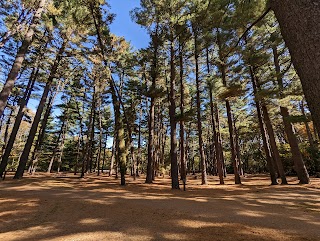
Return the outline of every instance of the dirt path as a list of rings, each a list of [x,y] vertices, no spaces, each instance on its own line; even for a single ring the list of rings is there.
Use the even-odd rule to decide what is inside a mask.
[[[90,176],[84,179],[75,179],[71,176],[61,178],[50,176],[28,177],[18,181],[9,180],[0,183],[0,241],[55,240],[67,241],[84,240],[214,240],[244,240],[266,240],[270,241],[277,240],[320,240],[320,180],[313,179],[311,185],[268,186],[269,182],[265,177],[254,177],[246,178],[242,186],[232,185],[232,176],[228,180],[229,185],[222,186],[212,184],[217,182],[216,178],[210,179],[211,186],[199,186],[200,180],[190,180],[187,192],[170,190],[170,179],[162,179],[151,185],[144,184],[144,179],[133,181],[129,178],[130,184],[125,187],[120,187],[114,178]],[[297,182],[293,179],[289,179],[292,184]]]

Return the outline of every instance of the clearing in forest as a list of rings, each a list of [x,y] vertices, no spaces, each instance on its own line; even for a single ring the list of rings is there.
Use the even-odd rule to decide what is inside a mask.
[[[119,185],[119,180],[105,176],[97,177],[92,175],[82,179],[76,178],[72,175],[58,176],[39,174],[34,177],[27,176],[21,180],[11,180],[9,175],[6,181],[0,183],[0,240],[6,241],[49,240],[73,241],[78,240],[228,240],[269,240],[320,240],[320,179],[312,179],[312,183],[308,185],[296,185],[297,181],[293,178],[288,178],[290,185],[269,186],[268,176],[250,176],[243,179],[243,185],[232,185],[233,177],[228,177],[224,186],[216,185],[218,181],[217,177],[210,177],[208,186],[199,185],[200,181],[189,177],[187,191],[171,190],[170,178],[157,179],[153,185],[144,184],[144,176],[133,182],[128,176],[128,185],[124,187]]]

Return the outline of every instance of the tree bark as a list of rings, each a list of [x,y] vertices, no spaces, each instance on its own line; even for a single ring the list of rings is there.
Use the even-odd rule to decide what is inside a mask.
[[[314,119],[314,123],[318,132],[318,136],[320,136],[320,107],[319,103],[320,95],[320,40],[320,9],[318,0],[270,0],[270,5],[275,14],[280,25],[281,31],[285,41],[289,49],[294,66],[300,78],[308,106]]]

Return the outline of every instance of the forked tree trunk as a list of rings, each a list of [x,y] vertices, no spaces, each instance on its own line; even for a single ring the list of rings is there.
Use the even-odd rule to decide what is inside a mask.
[[[25,58],[25,56],[28,51],[28,49],[31,44],[33,40],[35,29],[38,25],[41,18],[42,14],[44,11],[47,0],[40,0],[39,5],[35,13],[31,23],[27,32],[20,48],[19,49],[12,67],[0,94],[0,116],[2,115],[7,103],[8,98],[10,95],[14,86],[17,77],[19,73]]]

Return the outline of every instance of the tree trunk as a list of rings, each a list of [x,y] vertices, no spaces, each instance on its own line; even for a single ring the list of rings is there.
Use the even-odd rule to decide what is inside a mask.
[[[272,159],[270,146],[267,138],[268,138],[267,130],[263,121],[263,118],[261,110],[261,103],[258,99],[257,92],[258,92],[257,87],[257,85],[254,74],[253,67],[249,66],[250,71],[250,75],[253,88],[253,90],[255,97],[255,101],[260,130],[262,137],[264,150],[265,150],[267,165],[268,165],[271,181],[271,185],[277,185],[277,178],[275,169],[274,164]]]
[[[152,183],[153,181],[153,167],[154,163],[153,156],[154,149],[153,151],[154,145],[154,128],[155,120],[154,122],[155,116],[155,100],[152,96],[151,99],[149,115],[149,125],[148,132],[149,130],[148,141],[148,153],[147,168],[146,179],[146,183]]]
[[[285,173],[282,162],[280,156],[278,148],[276,143],[275,136],[271,121],[269,115],[268,110],[265,104],[263,102],[261,106],[261,107],[264,120],[270,140],[270,144],[272,152],[272,156],[276,164],[279,175],[281,178],[281,184],[288,184],[286,178]]]
[[[225,162],[224,155],[223,155],[222,138],[220,128],[220,123],[219,110],[217,105],[215,102],[214,106],[215,120],[216,126],[216,130],[218,145],[219,151],[220,153],[221,163],[223,170],[223,176],[226,177],[227,175],[226,167]]]
[[[211,85],[208,85],[210,102],[210,112],[212,125],[214,144],[215,150],[217,163],[217,167],[219,178],[220,184],[224,184],[223,162],[223,152],[221,143],[219,137],[220,133],[218,134],[216,126],[213,98],[212,87]],[[211,71],[210,68],[209,54],[209,50],[207,49],[206,57],[207,63],[207,71],[209,75]]]
[[[175,96],[176,98],[175,89],[176,74],[175,65],[175,56],[174,45],[173,41],[171,41],[170,52],[170,92],[169,96],[170,104],[169,110],[170,122],[170,138],[171,136],[170,144],[171,148],[170,149],[171,167],[171,171],[172,189],[180,189],[179,184],[178,164],[177,153],[177,139],[176,135],[177,129],[176,124],[176,107]]]
[[[240,175],[244,175],[243,171],[243,167],[241,159],[241,152],[239,142],[239,136],[238,131],[236,125],[236,120],[233,114],[233,122],[234,130],[235,144],[237,160],[239,173]]]
[[[294,133],[293,126],[290,121],[289,118],[290,117],[289,112],[287,107],[280,106],[280,112],[282,116],[284,124],[284,128],[290,147],[292,155],[292,158],[294,162],[296,171],[301,184],[308,184],[309,182],[309,176],[305,167],[300,150],[299,151],[298,141]],[[283,93],[284,89],[283,80],[283,75],[281,72],[281,68],[279,60],[279,56],[277,48],[278,47],[274,45],[272,49],[273,51],[274,60],[274,64],[277,81],[279,86],[280,94],[280,98],[283,98],[284,94]]]
[[[320,56],[319,52],[320,46],[320,11],[319,2],[316,0],[270,0],[270,5],[275,14],[280,25],[281,31],[285,41],[289,49],[294,66],[300,78],[306,99],[310,110],[314,119],[314,123],[318,132],[318,136],[320,136],[320,107],[319,103],[320,95]]]
[[[305,113],[304,103],[303,99],[300,104],[300,109],[302,114],[305,119],[304,123],[305,125],[308,138],[309,143],[311,148],[314,149],[315,147],[315,146],[311,130],[310,131],[310,127]]]
[[[97,159],[97,174],[99,177],[100,173],[100,165],[102,149],[102,140],[103,136],[102,127],[102,123],[101,106],[102,102],[101,100],[102,96],[100,94],[99,99],[99,147]]]
[[[197,27],[193,27],[194,35],[194,47],[195,61],[195,65],[196,69],[195,70],[196,86],[197,92],[196,96],[197,108],[197,124],[198,130],[199,150],[201,167],[202,179],[202,185],[206,185],[208,184],[207,177],[207,166],[205,158],[203,143],[202,129],[201,110],[200,82],[199,75],[199,61],[198,44]]]
[[[225,101],[226,105],[226,109],[228,121],[229,134],[230,142],[231,155],[233,164],[235,180],[235,184],[241,184],[241,179],[239,173],[237,159],[236,154],[236,150],[234,142],[234,134],[232,116],[232,112],[229,100],[227,98]],[[225,60],[223,56],[221,46],[222,44],[220,38],[220,34],[218,31],[217,41],[219,49],[219,57],[221,62],[219,65],[219,69],[221,74],[222,80],[224,86],[227,87],[227,78],[226,71]]]
[[[45,87],[38,107],[30,130],[28,138],[21,156],[20,158],[19,165],[14,177],[15,179],[19,179],[23,177],[24,170],[26,166],[30,152],[40,121],[42,113],[43,112],[47,97],[51,88],[52,83],[57,71],[61,60],[61,56],[63,53],[67,44],[68,43],[65,39],[57,55],[51,70],[50,75],[48,79]]]
[[[185,89],[184,82],[184,72],[183,53],[183,44],[180,43],[180,54],[179,58],[180,70],[180,110],[181,114],[180,127],[180,161],[181,169],[180,174],[181,172],[181,178],[185,187],[186,181],[186,167],[185,148],[185,129],[184,116],[185,96],[184,87]]]
[[[116,153],[116,135],[114,135],[112,148],[112,152],[110,166],[110,176],[112,176],[113,175],[114,165]]]
[[[15,122],[11,132],[9,140],[6,146],[6,148],[4,154],[3,154],[0,166],[0,178],[1,178],[6,168],[10,154],[12,150],[18,131],[23,118],[27,103],[28,103],[33,87],[39,73],[39,68],[35,68],[32,73],[29,80],[26,90],[23,97],[20,101],[20,104],[18,113],[15,119]]]
[[[153,54],[152,64],[151,69],[151,77],[152,81],[151,90],[151,98],[150,105],[148,129],[149,133],[148,134],[148,155],[147,166],[146,183],[152,183],[153,179],[154,168],[154,139],[155,117],[155,97],[154,95],[156,87],[156,83],[158,72],[158,50],[159,46],[158,37],[158,32],[159,26],[157,22],[155,32],[152,36]]]
[[[285,129],[289,144],[290,144],[292,154],[292,158],[294,162],[295,169],[296,171],[301,184],[308,184],[309,182],[309,176],[306,168],[303,161],[302,157],[295,134],[294,135],[293,127],[289,120],[290,116],[287,108],[283,107],[280,107],[281,115],[283,116]]]
[[[20,48],[17,54],[13,65],[7,78],[2,90],[0,94],[0,116],[2,115],[7,103],[8,98],[10,95],[14,86],[17,77],[19,73],[25,58],[26,53],[28,52],[28,49],[31,44],[33,40],[35,29],[39,23],[39,22],[44,11],[47,0],[41,0],[32,20],[32,21],[27,32]]]

